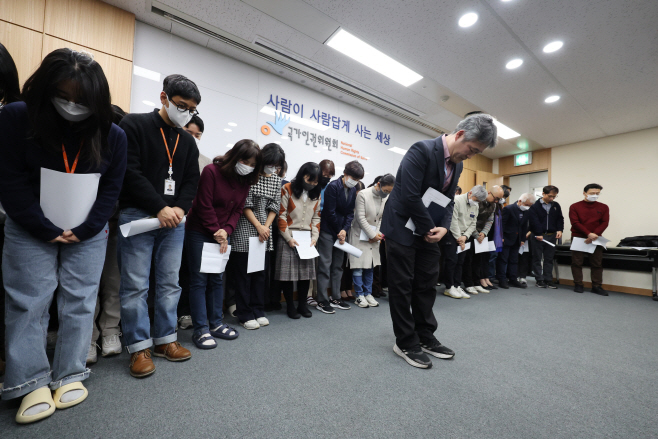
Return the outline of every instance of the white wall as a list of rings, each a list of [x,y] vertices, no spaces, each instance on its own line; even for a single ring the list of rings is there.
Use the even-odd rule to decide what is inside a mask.
[[[387,150],[393,146],[408,149],[410,145],[429,136],[369,113],[287,80],[137,21],[133,65],[159,73],[161,78],[157,81],[134,75],[130,112],[151,112],[154,107],[143,102],[149,101],[158,105],[164,77],[173,73],[180,73],[195,81],[202,95],[202,101],[198,108],[205,125],[205,130],[200,145],[200,152],[209,157],[220,155],[240,139],[249,138],[262,145],[278,141],[285,150],[289,166],[288,177],[292,178],[301,164],[309,161],[318,162],[327,158],[333,160],[339,176],[346,162],[357,159],[363,164],[366,172],[364,183],[370,184],[375,176],[387,173],[396,174],[402,155]],[[285,98],[303,107],[303,118],[289,123],[279,136],[273,129],[267,136],[261,132],[261,127],[275,122],[275,116],[266,113],[271,94],[274,100]],[[350,122],[349,134],[340,123],[340,129],[333,129],[333,120],[328,127],[311,119],[313,109]],[[313,147],[307,139],[311,134],[332,138],[332,146],[320,145]],[[356,133],[357,125],[364,125],[371,132],[369,140]],[[389,146],[376,139],[377,131],[390,136]],[[288,137],[292,127],[293,141]],[[332,147],[335,139],[338,148]],[[289,112],[294,115],[294,105]]]
[[[548,172],[545,171],[535,173],[518,175],[510,177],[510,182],[509,186],[512,187],[513,193],[513,200],[517,200],[524,193],[532,192],[534,188],[548,186]]]

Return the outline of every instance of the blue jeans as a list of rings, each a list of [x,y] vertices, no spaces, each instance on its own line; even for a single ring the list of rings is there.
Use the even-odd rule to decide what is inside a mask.
[[[91,372],[86,367],[86,359],[90,343],[97,291],[106,253],[108,225],[97,235],[80,243],[68,244],[52,244],[37,239],[8,217],[5,226],[5,239],[2,268],[6,295],[6,352],[7,364],[2,399],[12,399],[22,396],[47,385],[53,390],[70,383],[85,380]],[[49,309],[56,290],[59,326],[52,371],[46,354],[46,337],[49,319]]]
[[[190,307],[194,330],[194,337],[209,332],[209,328],[215,329],[222,325],[223,313],[224,291],[222,278],[223,274],[200,273],[202,251],[204,243],[217,243],[214,239],[206,234],[191,230],[186,232],[185,241],[186,250],[188,257],[188,266],[190,271],[189,290]]]
[[[372,294],[373,274],[373,269],[372,268],[368,269],[352,269],[352,275],[354,287],[357,296],[368,295]]]
[[[176,328],[177,322],[177,307],[181,291],[178,278],[185,232],[184,224],[174,228],[163,228],[125,238],[120,232],[118,238],[118,250],[117,254],[121,278],[119,294],[121,305],[121,326],[128,353],[133,353],[158,345],[170,343],[177,340]],[[147,301],[149,286],[149,278],[152,259],[155,265],[155,288],[153,338],[151,338],[150,322]],[[149,215],[144,211],[133,207],[121,210],[119,221],[120,226],[134,220],[143,219]]]

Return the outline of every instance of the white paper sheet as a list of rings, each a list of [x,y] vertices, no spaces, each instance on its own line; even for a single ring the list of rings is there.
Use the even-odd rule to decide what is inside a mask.
[[[443,207],[445,207],[449,204],[451,200],[446,196],[440,192],[435,189],[430,187],[425,193],[422,198],[423,204],[424,202],[425,208],[429,206],[431,202],[438,204]]]
[[[82,224],[87,218],[97,198],[100,174],[78,174],[55,171],[41,167],[40,194],[40,205],[45,216],[56,226],[64,230],[70,230]]]
[[[600,246],[603,246],[606,250],[607,248],[607,244],[611,241],[601,236],[599,236],[596,240],[592,241],[592,244]]]
[[[249,237],[249,245],[248,260],[247,273],[250,273],[262,271],[265,269],[265,256],[267,244],[267,241],[263,242],[260,242],[259,237]]]
[[[143,219],[132,221],[128,223],[121,225],[120,228],[122,235],[127,238],[135,235],[159,229],[160,227],[160,221],[156,218],[147,217]],[[184,216],[178,226],[185,224],[186,220],[186,216]]]
[[[343,251],[352,255],[358,258],[362,255],[362,251],[346,242],[343,245],[339,244],[339,240],[335,240],[334,247],[336,247]]]
[[[409,229],[413,232],[415,232],[415,224],[413,222],[411,218],[407,221],[405,227]]]
[[[466,243],[463,251],[461,247],[458,243],[457,248],[457,254],[460,254],[461,252],[469,250],[471,247],[471,243]]]
[[[300,259],[311,259],[319,257],[316,247],[311,245],[311,231],[294,231],[293,229],[292,233],[293,237],[297,242],[299,244],[296,248]]]
[[[226,253],[222,254],[220,252],[220,244],[210,243],[204,243],[202,254],[200,270],[201,273],[209,273],[216,274],[224,272],[231,253],[231,246],[228,244]]]
[[[494,241],[489,241],[489,251],[491,252],[495,252],[496,250],[496,246]]]
[[[541,242],[543,242],[553,247],[555,247],[555,244],[554,244],[549,241],[545,239]]]
[[[524,253],[529,252],[529,242],[526,240],[524,243],[524,245],[519,247],[519,254],[523,254]]]
[[[365,230],[362,229],[360,235],[360,240],[363,241],[369,241],[370,239],[365,231]],[[374,227],[373,228],[374,230]]]
[[[577,237],[573,237],[571,245],[569,250],[585,252],[592,254],[595,251],[597,246],[591,243],[586,245],[584,238]]]
[[[490,251],[489,246],[489,241],[487,237],[486,236],[482,242],[483,243],[479,243],[477,239],[474,240],[475,250],[474,250],[476,254],[481,253],[488,252]]]

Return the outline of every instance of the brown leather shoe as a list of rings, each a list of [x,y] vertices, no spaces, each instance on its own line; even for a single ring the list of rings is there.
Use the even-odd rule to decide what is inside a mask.
[[[146,349],[133,353],[131,356],[130,369],[130,373],[133,377],[142,378],[150,375],[155,372],[155,366],[151,358],[151,353],[150,349]]]
[[[170,343],[156,346],[154,350],[153,354],[158,357],[163,357],[170,361],[184,361],[190,359],[192,355],[190,351],[182,346],[178,341],[175,341]]]

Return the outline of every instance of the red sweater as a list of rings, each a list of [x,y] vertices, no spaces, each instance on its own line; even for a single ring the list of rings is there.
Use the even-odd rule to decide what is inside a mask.
[[[585,200],[572,204],[569,211],[569,216],[572,227],[571,226],[572,237],[576,237],[587,238],[590,233],[594,233],[600,237],[609,225],[609,209],[607,205],[599,202],[586,202]]]

